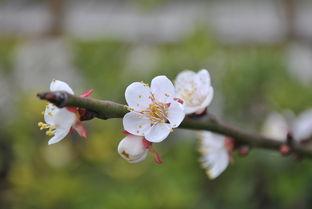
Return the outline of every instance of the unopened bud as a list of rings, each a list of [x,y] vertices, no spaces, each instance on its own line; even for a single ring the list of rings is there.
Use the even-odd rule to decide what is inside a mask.
[[[125,138],[121,140],[118,146],[118,152],[121,156],[123,158],[126,160],[130,163],[138,163],[142,161],[147,157],[148,151],[145,147],[143,143],[143,141],[144,137],[140,136],[137,136],[129,134]]]
[[[250,151],[250,147],[246,145],[242,146],[239,148],[239,155],[243,157],[247,156],[248,155]]]
[[[284,144],[282,145],[281,145],[279,150],[280,152],[283,156],[287,156],[291,153],[291,149],[289,145]]]

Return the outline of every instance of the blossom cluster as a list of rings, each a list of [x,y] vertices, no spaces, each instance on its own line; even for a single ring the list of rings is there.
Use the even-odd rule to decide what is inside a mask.
[[[167,139],[171,132],[181,124],[185,117],[201,117],[205,115],[214,95],[214,90],[212,86],[209,72],[205,69],[197,72],[187,70],[178,74],[174,82],[163,75],[153,78],[150,85],[142,82],[133,82],[125,89],[125,98],[129,112],[124,115],[123,120],[123,125],[125,136],[119,143],[117,150],[121,157],[130,163],[139,163],[146,159],[149,153],[153,156],[156,163],[161,163],[162,161],[159,154],[153,146],[155,143],[159,143]],[[239,147],[232,138],[207,131],[200,131],[197,135],[200,141],[199,151],[202,155],[200,161],[208,176],[213,179],[219,176],[228,166],[232,160],[233,150]],[[52,104],[48,104],[43,114],[45,122],[39,122],[38,125],[41,130],[46,130],[46,134],[52,137],[47,144],[53,144],[58,142],[65,138],[72,129],[78,132],[81,137],[87,137],[87,132],[81,121],[87,110],[75,107],[59,108]],[[291,132],[295,140],[299,141],[312,136],[312,110],[303,114],[293,121],[291,125],[279,114],[274,114],[270,116],[264,126],[264,135],[281,140],[286,140],[287,136]],[[75,94],[66,82],[57,80],[53,80],[50,85],[50,91],[64,91],[70,94]],[[92,93],[92,89],[82,94],[81,97],[89,97]],[[249,151],[246,149],[241,149],[243,154]]]
[[[197,73],[190,71],[184,71],[179,74],[175,80],[174,84],[165,76],[157,76],[152,80],[150,85],[140,82],[135,82],[129,85],[125,92],[125,96],[130,112],[125,115],[123,119],[123,125],[127,135],[120,143],[118,149],[120,155],[130,163],[136,163],[144,160],[146,157],[147,150],[153,154],[156,162],[161,162],[159,155],[153,147],[153,143],[159,143],[166,139],[171,132],[181,124],[185,116],[191,114],[200,114],[204,112],[212,100],[213,94],[213,89],[211,85],[210,76],[207,70],[202,70]],[[133,141],[131,147],[129,145],[135,135],[135,140],[142,141],[135,146]]]

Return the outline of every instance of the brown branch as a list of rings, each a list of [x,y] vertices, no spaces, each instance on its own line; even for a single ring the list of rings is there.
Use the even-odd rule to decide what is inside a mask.
[[[255,133],[250,133],[224,123],[218,120],[217,118],[210,114],[208,114],[202,117],[196,118],[186,117],[180,126],[180,128],[195,130],[206,130],[214,132],[225,135],[231,137],[241,144],[246,145],[250,145],[251,147],[269,149],[278,151],[281,145],[285,144],[278,140],[267,138]],[[59,107],[77,107],[86,109],[87,111],[91,113],[87,119],[91,119],[95,117],[100,119],[121,118],[128,112],[127,106],[110,101],[101,100],[89,98],[82,98],[65,92],[60,91],[56,92],[48,92],[36,94],[40,99],[49,101]],[[300,156],[308,157],[312,157],[312,150],[306,146],[296,143],[291,146],[292,152]]]

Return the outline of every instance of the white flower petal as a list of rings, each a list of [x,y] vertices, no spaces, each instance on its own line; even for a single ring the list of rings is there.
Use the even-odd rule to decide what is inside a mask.
[[[55,134],[48,142],[49,145],[54,144],[60,141],[66,137],[69,132],[71,127],[59,127],[56,129],[56,133]]]
[[[188,71],[183,71],[177,75],[176,79],[175,80],[175,87],[178,93],[182,91],[185,87],[185,84],[189,83],[193,78],[195,76],[195,72],[191,71],[190,71],[186,70]]]
[[[53,137],[49,140],[48,144],[53,144],[58,142],[64,138],[66,137],[66,136],[69,132],[71,128],[75,123],[77,119],[77,118],[76,114],[69,111],[65,108],[55,108],[58,110],[55,110],[52,116],[50,116],[47,118],[51,125],[55,126],[56,130],[56,131]]]
[[[167,118],[169,121],[173,129],[179,126],[183,120],[185,116],[183,105],[175,101],[172,101],[168,109],[168,113]]]
[[[145,136],[146,140],[151,141],[149,142],[157,143],[162,141],[167,138],[170,133],[172,129],[172,126],[170,124],[164,123],[158,123],[154,125],[153,125],[148,132],[146,132],[144,136]]]
[[[200,106],[200,108],[205,108],[209,106],[212,101],[214,94],[214,90],[210,85],[207,96],[206,98]]]
[[[225,149],[221,149],[214,152],[212,152],[208,153],[201,158],[202,164],[202,165],[206,170],[206,172],[210,179],[213,179],[219,176],[228,166],[230,161],[227,151]]]
[[[126,101],[129,107],[133,108],[136,111],[140,111],[144,110],[148,108],[150,103],[151,103],[151,91],[149,87],[147,85],[140,82],[134,82],[128,86],[125,92],[125,95]]]
[[[214,91],[212,87],[209,87],[209,92],[205,100],[198,106],[191,106],[186,104],[188,103],[184,103],[184,110],[185,114],[191,114],[193,113],[200,114],[209,106],[212,101],[214,95]]]
[[[312,136],[312,109],[308,110],[299,115],[299,116],[295,121],[293,125],[293,135],[295,140],[299,141],[307,139]]]
[[[129,163],[137,163],[141,162],[145,160],[148,154],[148,150],[145,150],[145,151],[141,156],[137,158],[132,160],[128,160]]]
[[[198,78],[199,78],[202,85],[210,86],[211,84],[211,80],[209,72],[205,69],[201,70],[197,73]]]
[[[151,122],[147,117],[142,114],[135,112],[128,112],[123,118],[123,125],[125,130],[132,134],[140,136],[143,136],[146,131],[151,127]]]
[[[223,135],[217,134],[207,131],[201,131],[198,133],[201,141],[201,145],[200,149],[204,149],[203,148],[207,150],[208,148],[208,150],[213,149],[211,150],[219,149],[224,147],[225,139],[225,138]]]
[[[151,82],[151,90],[153,94],[158,102],[166,103],[170,103],[176,96],[174,85],[172,83],[166,76],[156,76]]]
[[[46,123],[50,125],[54,125],[54,119],[56,113],[57,115],[57,113],[59,109],[60,108],[58,108],[54,105],[50,103],[46,106],[46,108],[44,114],[44,119]]]
[[[77,120],[77,117],[75,113],[69,111],[65,108],[58,108],[58,109],[53,116],[53,121],[56,128],[62,127],[62,128],[66,127],[65,128],[73,126]]]
[[[76,114],[69,111],[65,108],[58,108],[55,106],[51,104],[48,104],[45,111],[44,115],[44,119],[47,124],[55,126],[57,128],[61,127],[62,128],[66,127],[64,128],[70,127],[74,125],[77,119],[77,118]]]
[[[70,86],[66,83],[62,81],[58,80],[53,80],[50,85],[50,91],[65,91],[71,94],[75,94],[74,93]]]
[[[212,179],[217,177],[218,176],[226,169],[229,164],[230,160],[230,157],[228,152],[225,146],[225,137],[221,135],[212,133],[207,131],[203,131],[198,134],[200,135],[199,136],[201,141],[199,150],[202,154],[201,161],[203,168],[205,168],[208,176]]]
[[[200,110],[203,110],[198,107],[194,106],[189,106],[185,104],[184,105],[184,111],[186,115],[188,115],[196,112]]]

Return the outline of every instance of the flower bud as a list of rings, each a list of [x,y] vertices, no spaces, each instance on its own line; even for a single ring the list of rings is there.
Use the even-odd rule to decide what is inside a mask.
[[[250,151],[250,147],[248,145],[244,145],[240,147],[239,148],[239,155],[242,157],[244,157],[248,155]]]
[[[118,152],[121,156],[123,158],[126,160],[130,163],[138,163],[142,161],[147,157],[148,151],[145,147],[143,143],[143,141],[144,137],[140,136],[137,136],[129,134],[125,138],[121,140],[118,146]]]
[[[288,156],[291,152],[291,147],[290,149],[289,145],[284,144],[282,145],[281,145],[279,149],[280,153],[284,156]]]

